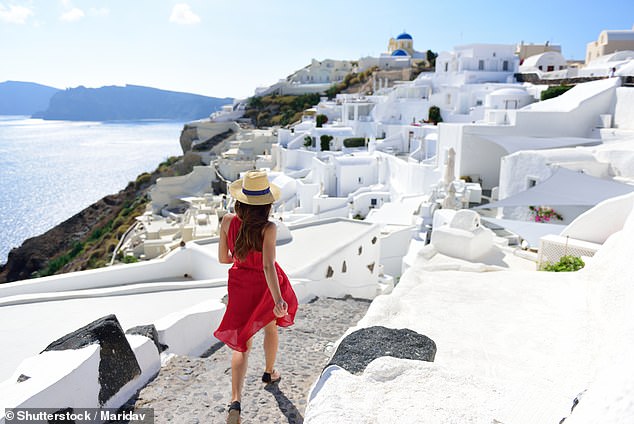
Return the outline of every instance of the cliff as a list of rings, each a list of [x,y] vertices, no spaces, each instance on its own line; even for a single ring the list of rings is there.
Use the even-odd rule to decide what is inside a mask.
[[[47,108],[51,97],[60,90],[56,88],[29,82],[8,81],[0,83],[0,115],[32,115]]]
[[[57,120],[84,120],[99,121],[122,120],[163,119],[188,121],[207,117],[223,105],[232,103],[233,99],[209,97],[187,93],[175,92],[140,86],[127,85],[123,87],[117,86],[110,86],[98,88],[87,88],[82,86],[57,92],[51,98],[47,109],[33,116],[38,118]]]

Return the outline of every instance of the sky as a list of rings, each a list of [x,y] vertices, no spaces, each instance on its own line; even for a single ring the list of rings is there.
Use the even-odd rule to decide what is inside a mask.
[[[603,29],[631,29],[634,24],[634,0],[614,0],[599,2],[560,0],[548,3],[507,1],[439,0],[386,1],[324,0],[313,2],[280,0],[0,0],[0,82],[8,80],[35,82],[59,88],[133,84],[218,97],[249,97],[257,87],[268,86],[309,64],[312,58],[356,60],[365,56],[377,56],[386,50],[389,39],[405,31],[413,36],[415,50],[450,51],[457,45],[476,43],[516,44],[520,42],[559,44],[566,59],[584,60],[587,42],[595,41]]]

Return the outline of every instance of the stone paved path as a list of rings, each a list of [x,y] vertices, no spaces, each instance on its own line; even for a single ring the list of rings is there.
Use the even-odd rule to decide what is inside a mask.
[[[332,354],[332,346],[348,328],[354,325],[363,317],[370,303],[364,300],[320,298],[311,303],[301,305],[296,317],[296,324],[289,328],[280,329],[280,344],[276,367],[282,374],[281,383],[265,386],[260,380],[264,367],[264,357],[262,345],[263,336],[261,332],[255,336],[242,399],[242,420],[243,424],[256,423],[302,423],[309,389],[316,380]],[[225,423],[231,393],[230,378],[230,362],[231,350],[223,345],[215,345],[201,358],[177,356],[171,359],[161,370],[158,376],[133,399],[135,408],[154,408],[155,424],[172,423]]]

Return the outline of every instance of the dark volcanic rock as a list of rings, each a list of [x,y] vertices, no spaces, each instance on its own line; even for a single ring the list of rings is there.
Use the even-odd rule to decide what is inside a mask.
[[[328,365],[337,365],[352,373],[361,373],[371,361],[382,356],[389,356],[397,358],[419,360],[433,362],[435,357],[436,346],[433,340],[410,329],[393,329],[380,326],[374,326],[355,331],[343,339]]]
[[[166,350],[168,346],[159,342],[159,337],[156,328],[153,324],[144,325],[136,326],[126,330],[126,334],[132,334],[141,335],[146,337],[152,340],[157,348],[158,352],[160,353]]]
[[[99,401],[102,405],[115,394],[128,382],[141,374],[141,369],[120,325],[115,315],[107,315],[49,344],[43,351],[53,351],[73,349],[77,349],[96,343],[100,345],[99,380],[100,386]]]

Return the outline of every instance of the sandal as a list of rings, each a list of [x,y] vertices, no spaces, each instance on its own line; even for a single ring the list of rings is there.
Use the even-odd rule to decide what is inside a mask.
[[[264,372],[262,378],[262,382],[267,384],[271,384],[279,382],[281,380],[281,376],[277,370],[273,370],[273,372],[271,373]],[[277,373],[277,378],[272,378],[272,375]]]
[[[230,404],[228,414],[227,420],[227,424],[240,424],[241,422],[240,417],[241,409],[241,405],[239,401],[235,401]]]

